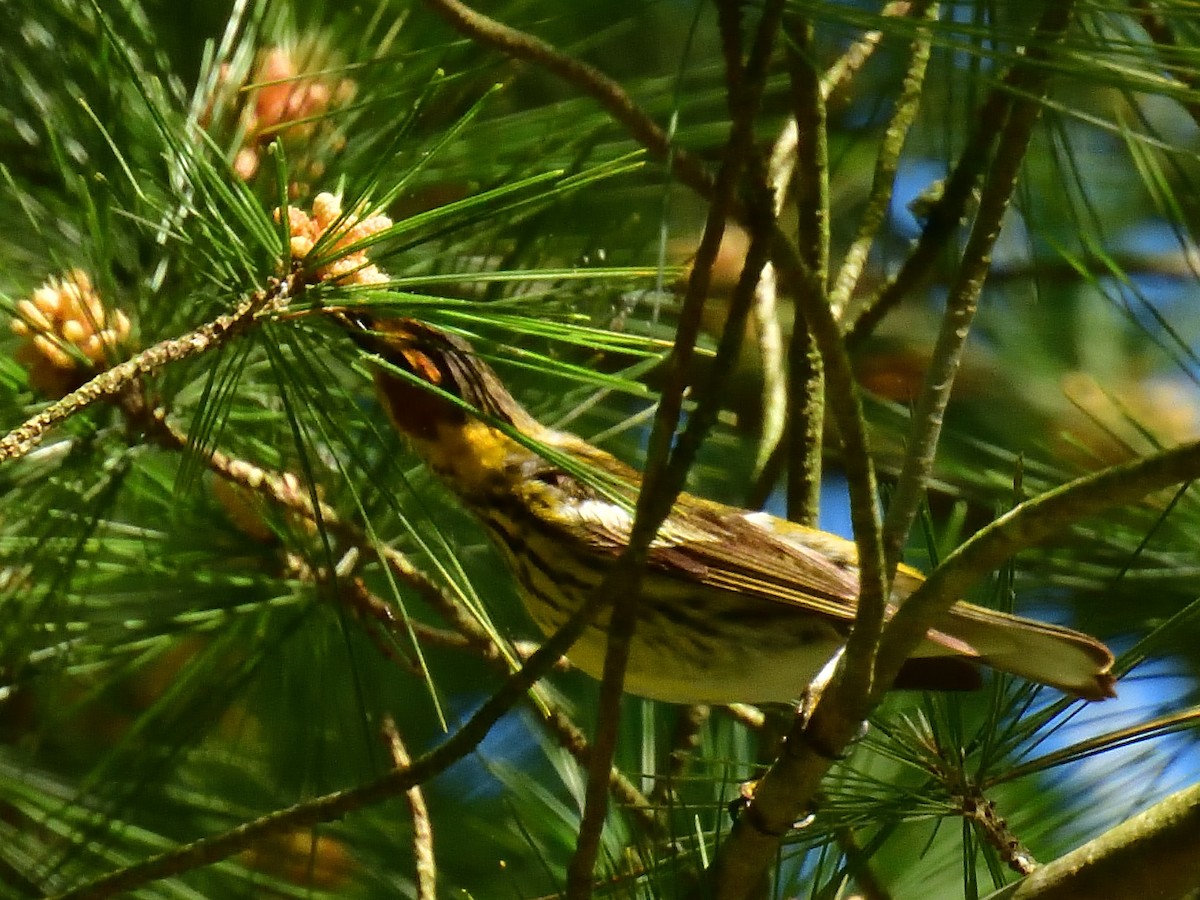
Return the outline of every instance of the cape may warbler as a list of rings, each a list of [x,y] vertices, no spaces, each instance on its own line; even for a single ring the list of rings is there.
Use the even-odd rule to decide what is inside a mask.
[[[679,703],[788,702],[799,697],[810,680],[844,643],[854,618],[858,584],[855,545],[848,540],[772,517],[682,494],[652,545],[642,586],[625,683],[627,691],[649,698]],[[513,574],[530,615],[545,634],[553,633],[597,586],[627,540],[633,520],[629,503],[623,504],[488,424],[498,420],[549,449],[548,456],[566,457],[610,477],[628,501],[637,496],[638,472],[576,436],[542,426],[512,396],[463,339],[412,319],[376,320],[344,318],[356,340],[384,360],[376,374],[377,393],[396,427],[408,437],[414,449],[482,522]],[[980,663],[1089,699],[1113,697],[1112,655],[1103,644],[1079,632],[959,602],[927,637],[896,682],[896,688],[963,689],[978,685]],[[567,655],[574,666],[600,678],[605,653],[607,617],[603,612]],[[895,579],[892,601],[900,604],[922,581],[918,571],[902,565]]]

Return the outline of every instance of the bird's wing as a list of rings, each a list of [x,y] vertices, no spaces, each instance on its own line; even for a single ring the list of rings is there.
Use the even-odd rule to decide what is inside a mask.
[[[685,495],[671,512],[648,551],[647,568],[673,578],[802,608],[809,614],[823,616],[831,624],[843,631],[856,617],[859,582],[856,545],[850,540],[761,513],[754,513]],[[604,501],[587,500],[572,507],[592,549],[615,555],[627,544],[634,516],[623,508]],[[929,630],[925,655],[979,656],[970,643],[939,629]],[[898,569],[885,614],[888,618],[923,579],[920,573],[902,564]]]
[[[839,542],[839,538],[779,520],[687,496],[672,511],[649,550],[648,568],[679,579],[726,590],[759,596],[776,602],[796,604],[839,621],[852,621],[860,582],[852,542],[821,544],[821,540]],[[592,547],[615,555],[627,543],[633,515],[615,505],[601,501],[587,501],[573,506],[577,524],[582,526]]]
[[[855,558],[842,547],[824,547],[815,542],[797,540],[777,530],[780,520],[690,498],[669,517],[650,553],[649,565],[686,574],[689,579],[717,588],[758,596],[778,602],[802,605],[807,609],[843,621],[853,621],[859,586],[859,574]],[[822,539],[824,533],[803,529],[796,533]]]
[[[807,612],[848,624],[855,619],[859,586],[856,545],[851,541],[761,513],[750,513],[717,504],[691,498],[668,518],[650,552],[649,565],[699,583],[803,608]],[[925,655],[978,656],[969,642],[939,629],[929,629]],[[923,580],[919,572],[906,566],[898,567],[891,600],[901,602]],[[889,602],[884,614],[889,618],[897,610],[897,602]]]
[[[760,513],[754,513],[686,494],[681,496],[650,547],[647,565],[652,570],[683,580],[756,596],[780,603],[801,605],[812,612],[840,622],[853,622],[860,583],[855,542]],[[577,488],[588,495],[569,506],[576,528],[593,550],[615,555],[628,543],[634,517],[627,509],[590,494],[584,485]],[[921,578],[918,572],[902,566],[898,576],[893,599],[900,599],[912,591]],[[635,483],[636,473],[604,453],[606,467]],[[580,441],[571,448],[576,455],[586,457],[603,453]]]

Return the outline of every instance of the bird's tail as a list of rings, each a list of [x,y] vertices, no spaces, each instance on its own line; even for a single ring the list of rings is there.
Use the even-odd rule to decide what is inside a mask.
[[[1101,700],[1115,696],[1115,679],[1110,671],[1114,661],[1111,651],[1101,642],[1078,631],[960,602],[951,609],[948,618],[939,625],[939,631],[968,646],[977,656],[978,661],[990,667],[1040,683],[1089,700]]]

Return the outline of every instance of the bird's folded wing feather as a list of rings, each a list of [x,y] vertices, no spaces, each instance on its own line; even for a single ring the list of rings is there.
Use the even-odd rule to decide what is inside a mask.
[[[812,548],[762,525],[764,518],[691,497],[686,507],[677,505],[649,549],[648,567],[683,580],[784,603],[803,605],[806,610],[843,622],[853,621],[859,584],[857,568],[850,553],[830,554],[823,548]],[[588,525],[594,547],[615,552],[627,542],[630,517],[606,505],[583,506],[580,524]]]

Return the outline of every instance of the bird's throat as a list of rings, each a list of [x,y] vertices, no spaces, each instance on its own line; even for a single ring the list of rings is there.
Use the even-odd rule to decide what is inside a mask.
[[[431,440],[410,431],[410,440],[414,450],[424,459],[433,471],[450,484],[454,491],[469,502],[473,499],[490,496],[495,493],[497,483],[515,456],[529,453],[523,447],[497,430],[477,420],[468,420],[460,424],[440,422]]]

